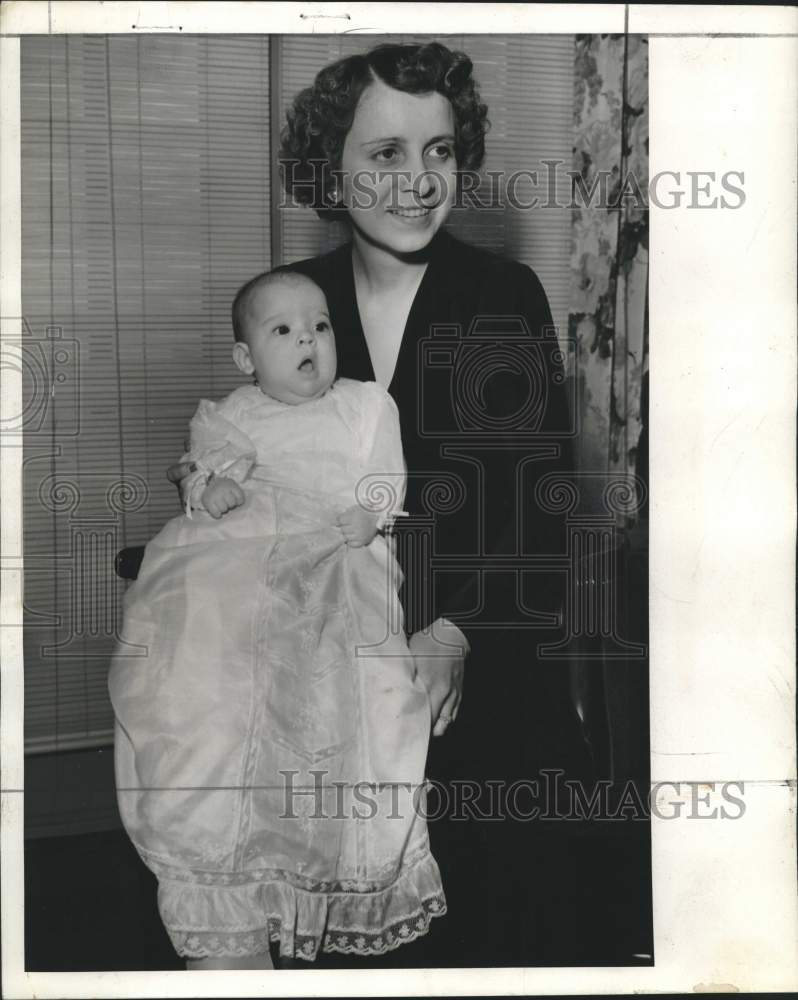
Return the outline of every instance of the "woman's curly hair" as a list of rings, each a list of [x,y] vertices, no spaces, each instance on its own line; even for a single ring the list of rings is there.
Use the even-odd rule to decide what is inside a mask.
[[[287,113],[287,123],[281,133],[280,161],[283,185],[295,202],[313,207],[321,218],[336,218],[342,210],[331,207],[326,196],[335,188],[334,171],[339,170],[344,142],[354,119],[356,107],[365,88],[377,79],[395,89],[412,94],[440,93],[448,99],[453,109],[455,125],[455,158],[458,171],[479,169],[484,159],[485,135],[489,126],[486,106],[481,101],[472,73],[473,64],[465,53],[451,50],[436,41],[425,44],[382,44],[364,54],[347,57],[325,67],[317,75],[313,85],[298,93]]]

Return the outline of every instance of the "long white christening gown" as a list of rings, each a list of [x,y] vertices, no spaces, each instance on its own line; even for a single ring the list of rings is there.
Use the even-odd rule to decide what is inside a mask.
[[[191,424],[191,453],[199,468],[188,491],[196,500],[209,470],[238,480],[247,496],[244,505],[215,520],[201,510],[172,519],[148,545],[138,579],[126,593],[123,631],[111,667],[109,685],[116,718],[116,774],[119,806],[125,827],[140,855],[159,880],[159,911],[178,954],[192,957],[257,954],[278,939],[282,955],[313,958],[322,950],[378,955],[427,931],[431,917],[446,911],[438,868],[429,850],[424,804],[424,771],[430,728],[430,705],[409,654],[396,590],[401,579],[390,541],[379,535],[365,548],[348,547],[334,521],[336,514],[360,500],[389,513],[401,509],[405,482],[398,417],[393,401],[379,385],[340,379],[322,398],[303,405],[285,405],[247,385],[217,404],[203,400]]]

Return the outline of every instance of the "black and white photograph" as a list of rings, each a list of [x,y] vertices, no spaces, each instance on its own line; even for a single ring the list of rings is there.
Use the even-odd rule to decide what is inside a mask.
[[[4,582],[20,569],[21,628],[2,630],[22,669],[3,688],[20,694],[19,819],[20,944],[26,973],[254,972],[270,996],[287,973],[396,971],[394,993],[413,970],[605,970],[629,991],[658,965],[652,826],[730,842],[762,805],[750,786],[767,775],[718,760],[722,744],[672,744],[689,713],[654,745],[653,716],[669,709],[650,682],[654,598],[687,615],[700,606],[651,569],[649,539],[675,485],[650,462],[651,398],[674,377],[665,324],[655,325],[650,216],[714,207],[726,224],[746,212],[753,172],[727,156],[649,165],[655,31],[631,30],[628,5],[613,33],[574,8],[570,31],[481,27],[457,5],[429,31],[418,15],[380,31],[374,8],[421,6],[254,4],[240,30],[224,25],[224,4],[86,4],[76,30],[56,5],[28,3],[49,10],[50,28],[17,33],[19,299],[4,297],[3,371],[19,388],[2,413],[3,475],[19,474],[18,553],[4,550]],[[770,662],[770,696],[784,706],[782,779],[794,791],[794,678],[783,648]],[[90,7],[131,23],[86,28]],[[182,10],[208,15],[208,28],[180,22]],[[683,539],[671,533],[664,548],[676,559]],[[667,692],[691,693],[678,670]]]

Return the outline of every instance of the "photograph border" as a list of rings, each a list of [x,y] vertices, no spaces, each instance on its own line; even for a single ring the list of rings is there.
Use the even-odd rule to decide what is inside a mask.
[[[0,233],[2,336],[13,342],[20,337],[19,35],[30,33],[282,33],[324,31],[451,33],[455,16],[458,33],[620,32],[650,36],[651,173],[744,171],[746,202],[736,211],[693,211],[650,207],[651,509],[650,581],[651,779],[657,786],[658,812],[680,812],[669,821],[652,819],[655,965],[649,968],[347,970],[294,972],[24,973],[22,816],[23,762],[21,448],[2,446],[1,807],[3,994],[10,997],[445,995],[775,991],[798,987],[795,798],[795,566],[796,230],[795,167],[798,17],[792,8],[547,4],[323,4],[86,3],[19,2],[0,8]],[[712,816],[724,782],[743,782],[745,809],[733,822]],[[2,419],[21,411],[21,379],[11,370],[2,370]],[[704,822],[674,807],[702,795]]]

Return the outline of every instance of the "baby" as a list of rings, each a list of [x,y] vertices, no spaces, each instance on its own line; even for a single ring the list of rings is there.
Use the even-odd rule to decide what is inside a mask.
[[[325,298],[320,288],[307,278],[292,271],[260,275],[245,285],[236,296],[233,307],[233,327],[236,340],[233,351],[233,361],[242,373],[255,376],[255,383],[264,394],[287,404],[298,405],[320,398],[330,387],[335,377],[336,359],[335,343]],[[197,506],[217,518],[244,503],[244,493],[236,478],[223,474],[211,476],[202,490]],[[385,520],[355,503],[339,514],[336,523],[351,546],[369,544]],[[183,487],[190,508],[192,504],[191,497],[206,478],[201,474]]]
[[[397,410],[390,396],[377,384],[336,378],[336,349],[325,296],[311,280],[291,272],[273,272],[256,277],[240,290],[233,305],[234,362],[253,381],[217,404],[203,399],[191,423],[191,474],[182,486],[187,513],[170,521],[148,545],[138,579],[126,594],[124,628],[108,682],[116,715],[116,775],[121,816],[138,852],[159,879],[159,911],[176,950],[197,968],[269,968],[271,941],[284,957],[314,959],[319,949],[375,955],[426,932],[431,917],[445,912],[445,900],[418,797],[397,813],[397,787],[422,791],[430,724],[430,702],[407,646],[397,591],[401,577],[384,527],[403,505],[405,478]],[[342,790],[375,789],[369,811],[342,809]]]

